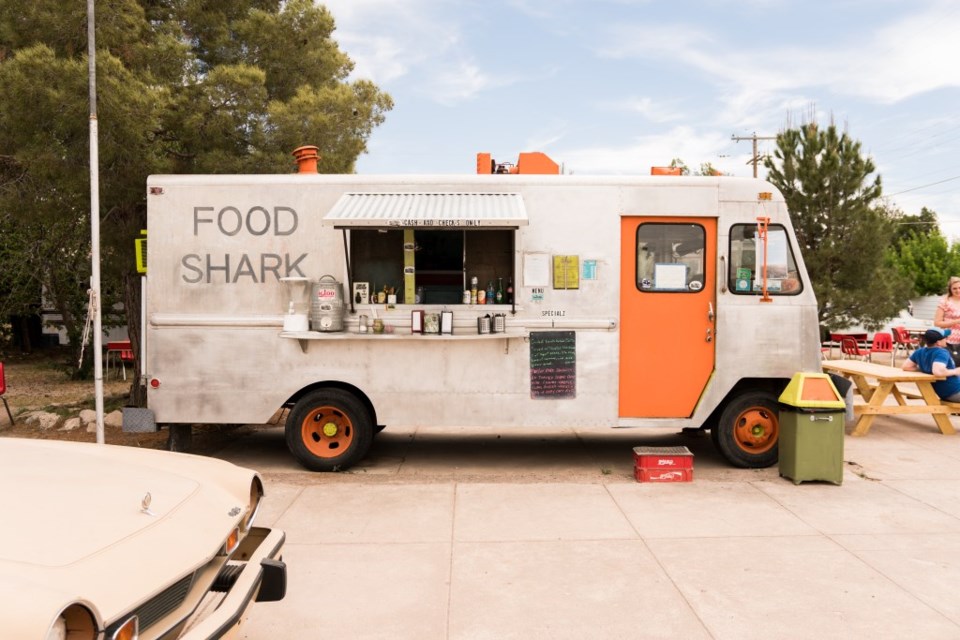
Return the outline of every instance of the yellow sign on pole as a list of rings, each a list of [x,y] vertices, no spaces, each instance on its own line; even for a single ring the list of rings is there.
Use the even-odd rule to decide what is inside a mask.
[[[404,229],[403,233],[404,251],[404,294],[403,303],[408,304],[413,304],[415,299],[415,281],[416,277],[415,268],[415,233],[413,229]]]
[[[141,274],[146,274],[147,268],[147,230],[140,230],[143,237],[135,240],[136,263],[137,267],[137,272]]]

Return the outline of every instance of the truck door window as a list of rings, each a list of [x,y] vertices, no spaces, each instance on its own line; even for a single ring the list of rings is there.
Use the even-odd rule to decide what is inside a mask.
[[[666,223],[644,223],[639,226],[637,232],[637,256],[636,283],[639,290],[646,292],[695,292],[703,289],[704,277],[705,232],[702,226],[694,224]]]
[[[749,295],[762,295],[762,287],[763,245],[757,233],[757,224],[735,224],[730,229],[730,267],[728,277],[728,287],[734,294]],[[767,256],[767,290],[769,295],[796,295],[803,290],[787,234],[783,226],[773,224],[768,227]]]

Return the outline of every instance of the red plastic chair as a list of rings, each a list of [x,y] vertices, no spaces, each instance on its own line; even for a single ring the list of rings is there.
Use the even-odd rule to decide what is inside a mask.
[[[869,355],[869,350],[865,351],[860,349],[858,342],[854,337],[848,336],[841,337],[840,348],[843,358],[844,359],[852,358],[866,360]]]
[[[882,332],[880,333],[875,333],[872,340],[871,345],[868,349],[867,354],[868,358],[872,363],[872,357],[874,353],[889,353],[891,357],[891,366],[893,365],[895,349],[891,333]]]
[[[0,399],[2,399],[8,415],[10,422],[11,426],[15,423],[10,409],[4,394],[6,390],[5,374],[3,364],[4,363],[0,362]]]
[[[112,360],[119,364],[123,380],[126,380],[125,362],[133,362],[133,352],[131,348],[131,343],[128,339],[122,341],[116,341],[108,342],[106,346],[106,377],[109,378],[109,373],[110,365]]]
[[[909,355],[910,352],[919,346],[919,341],[911,337],[909,333],[905,327],[892,327],[891,330],[893,335],[894,347],[894,358],[899,350],[903,349],[905,355]]]

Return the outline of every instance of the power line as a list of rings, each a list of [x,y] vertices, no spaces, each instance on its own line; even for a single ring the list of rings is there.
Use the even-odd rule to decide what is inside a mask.
[[[753,165],[753,176],[755,179],[758,175],[758,166],[760,159],[758,151],[758,140],[775,140],[777,136],[758,136],[754,131],[753,136],[741,137],[732,134],[731,139],[736,142],[747,140],[752,140],[753,146],[753,154],[752,159],[747,163]]]
[[[886,197],[891,197],[917,190],[949,182],[960,179],[960,175],[948,178],[934,182],[907,189],[891,194],[886,194]]]

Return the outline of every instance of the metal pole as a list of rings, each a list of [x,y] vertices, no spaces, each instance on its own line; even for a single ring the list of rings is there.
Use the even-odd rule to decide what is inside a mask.
[[[99,194],[98,165],[98,131],[96,97],[96,74],[94,0],[87,0],[88,32],[88,58],[90,115],[89,119],[90,155],[90,214],[92,255],[91,262],[91,301],[94,318],[93,342],[96,422],[96,440],[98,444],[105,444],[104,429],[102,338],[100,271]]]
[[[759,136],[754,132],[752,136],[746,137],[741,137],[734,135],[731,136],[732,141],[752,140],[753,148],[753,153],[751,161],[747,163],[753,165],[753,177],[758,178],[758,167],[760,159],[759,155],[758,144],[758,140],[775,140],[777,136]]]

